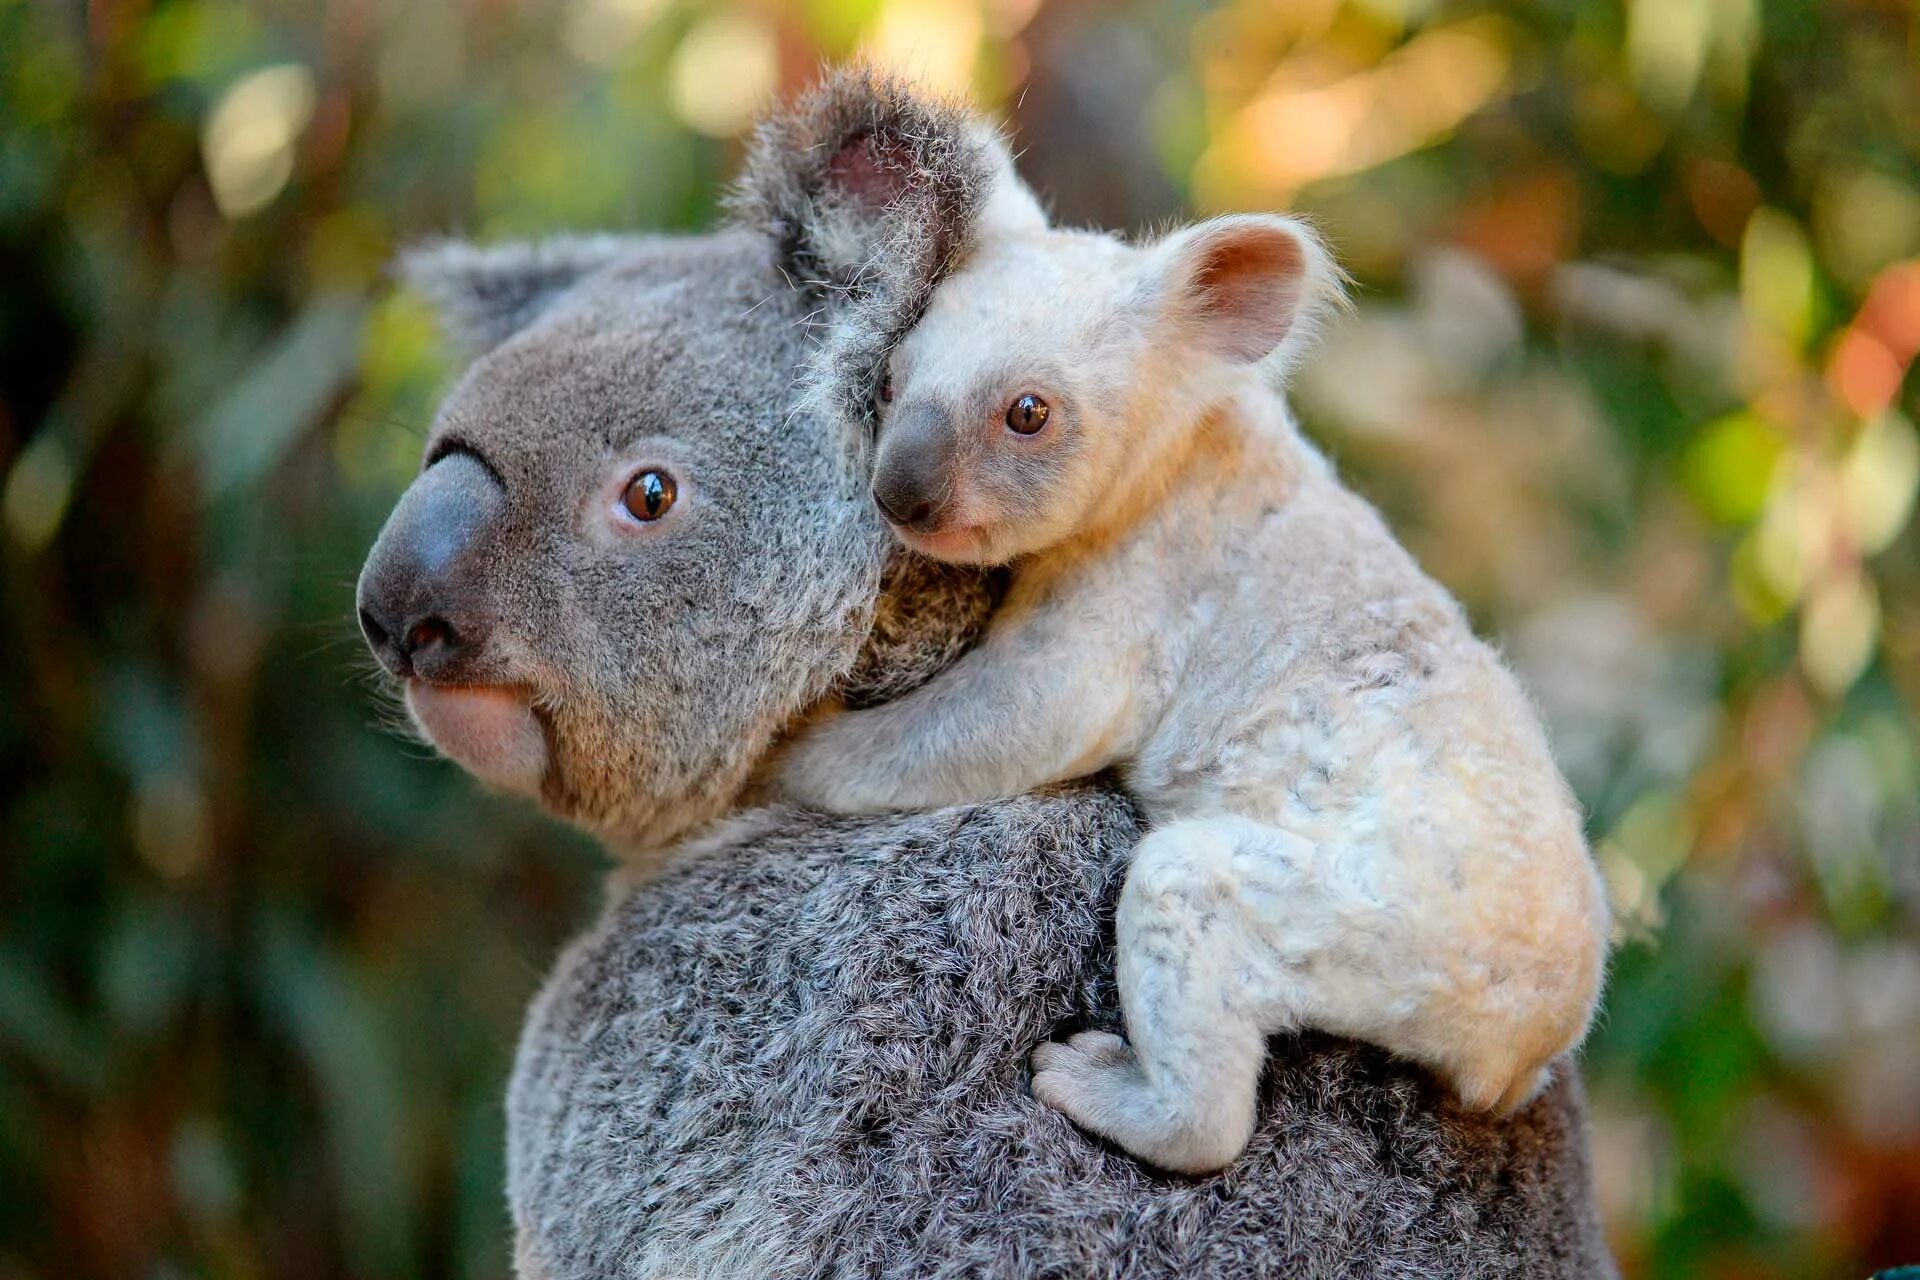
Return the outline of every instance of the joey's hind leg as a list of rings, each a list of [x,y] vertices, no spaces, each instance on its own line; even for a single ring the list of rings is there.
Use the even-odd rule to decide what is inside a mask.
[[[1253,1130],[1258,1078],[1264,1061],[1270,991],[1254,976],[1267,968],[1261,938],[1241,899],[1242,845],[1253,824],[1225,819],[1182,821],[1154,831],[1138,844],[1125,882],[1117,918],[1118,973],[1128,1041],[1096,1031],[1037,1047],[1033,1054],[1033,1094],[1083,1127],[1112,1140],[1146,1163],[1181,1172],[1206,1173],[1225,1167],[1242,1152]]]

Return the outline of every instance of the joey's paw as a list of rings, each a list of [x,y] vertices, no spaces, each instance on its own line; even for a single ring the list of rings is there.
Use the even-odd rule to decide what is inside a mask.
[[[1141,1162],[1178,1173],[1207,1174],[1226,1167],[1244,1150],[1252,1129],[1251,1106],[1245,1115],[1232,1118],[1206,1114],[1194,1107],[1194,1100],[1157,1095],[1127,1041],[1107,1032],[1082,1032],[1062,1043],[1050,1042],[1037,1046],[1032,1054],[1032,1095],[1082,1128],[1113,1141]]]
[[[824,808],[817,793],[822,789],[813,778],[805,760],[804,739],[785,747],[761,776],[761,791],[764,798],[807,808]]]
[[[850,804],[849,783],[857,774],[860,763],[848,759],[837,749],[832,735],[817,727],[800,734],[784,747],[764,775],[766,791],[774,798],[801,807],[829,813],[857,812],[860,806]]]
[[[1102,1031],[1083,1031],[1070,1036],[1066,1042],[1044,1042],[1032,1050],[1031,1061],[1036,1072],[1048,1070],[1070,1070],[1081,1060],[1090,1060],[1104,1066],[1132,1065],[1134,1061],[1132,1050],[1120,1035]]]
[[[1045,1042],[1032,1050],[1032,1096],[1083,1127],[1110,1136],[1115,1110],[1124,1110],[1143,1089],[1145,1083],[1130,1046],[1119,1036],[1098,1030],[1078,1033],[1064,1042]]]
[[[1529,1103],[1542,1091],[1552,1078],[1552,1065],[1542,1066],[1508,1064],[1462,1073],[1454,1079],[1457,1094],[1465,1108],[1504,1117],[1510,1115]]]

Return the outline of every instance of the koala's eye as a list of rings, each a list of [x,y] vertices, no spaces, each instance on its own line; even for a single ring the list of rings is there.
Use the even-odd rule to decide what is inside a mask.
[[[623,503],[626,509],[637,521],[648,522],[658,520],[672,507],[677,496],[677,484],[671,475],[661,470],[651,469],[639,474],[630,482],[623,496]]]
[[[893,397],[893,387],[890,371],[883,371],[875,390],[875,401],[877,405],[883,405],[890,404]]]
[[[1008,428],[1019,434],[1030,435],[1037,433],[1045,425],[1050,413],[1048,404],[1037,395],[1026,393],[1017,398],[1007,411],[1005,420]]]

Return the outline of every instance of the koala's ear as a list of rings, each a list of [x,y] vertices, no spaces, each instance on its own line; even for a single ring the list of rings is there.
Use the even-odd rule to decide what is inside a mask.
[[[404,252],[396,265],[397,277],[422,295],[437,309],[444,329],[470,358],[483,354],[535,320],[561,294],[585,278],[633,251],[644,238],[599,235],[556,237],[548,240],[481,247],[451,239],[417,246]]]
[[[897,78],[867,68],[838,69],[763,122],[753,135],[742,178],[728,202],[735,220],[773,234],[783,266],[796,285],[824,294],[859,290],[879,271],[930,285],[981,230],[1045,224],[1038,203],[1015,175],[1003,142],[990,128],[959,106],[933,98]]]
[[[1256,363],[1276,355],[1289,361],[1308,345],[1321,319],[1344,301],[1343,274],[1318,236],[1301,220],[1271,215],[1236,215],[1214,219],[1169,235],[1153,252],[1150,269],[1157,275],[1161,299],[1171,318],[1190,339],[1217,356],[1236,363]]]

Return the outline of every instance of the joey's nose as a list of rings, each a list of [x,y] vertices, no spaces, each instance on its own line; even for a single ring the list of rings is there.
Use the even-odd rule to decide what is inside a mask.
[[[922,528],[930,523],[936,511],[936,504],[929,498],[917,492],[910,492],[889,488],[884,489],[876,485],[874,492],[876,503],[887,520],[896,525]]]
[[[359,581],[356,600],[362,633],[383,667],[396,677],[458,683],[470,677],[484,650],[492,608],[486,567],[507,500],[493,474],[473,456],[455,453],[441,459],[418,477],[399,501],[371,551]]]
[[[944,416],[928,405],[902,406],[887,425],[877,455],[871,490],[877,507],[889,522],[924,533],[933,531],[944,515],[952,493],[952,449]]]

